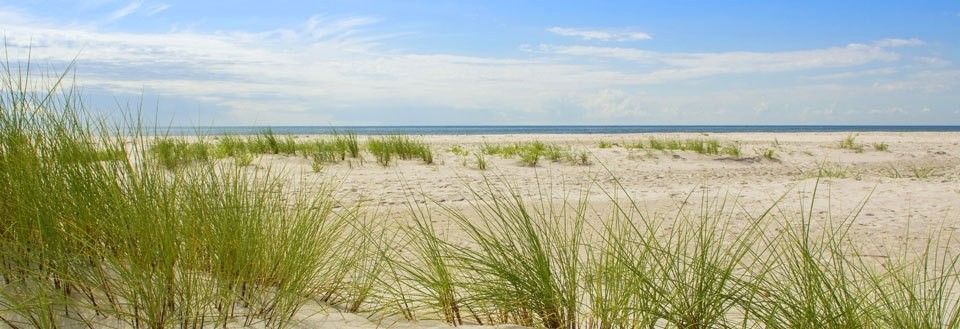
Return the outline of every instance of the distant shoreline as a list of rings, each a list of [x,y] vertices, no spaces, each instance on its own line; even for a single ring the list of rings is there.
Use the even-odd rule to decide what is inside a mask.
[[[802,133],[806,132],[819,133],[842,132],[960,132],[960,125],[478,125],[474,126],[458,125],[446,126],[202,126],[198,127],[180,126],[165,128],[147,128],[149,134],[162,135],[221,135],[230,134],[245,135],[256,134],[269,130],[278,135],[317,135],[337,133],[353,133],[361,135],[388,135],[395,134],[418,135],[499,135],[522,134],[626,134],[649,133]]]

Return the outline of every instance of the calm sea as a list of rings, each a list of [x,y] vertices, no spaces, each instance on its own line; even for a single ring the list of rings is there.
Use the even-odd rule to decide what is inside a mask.
[[[919,132],[960,132],[960,126],[881,125],[721,125],[717,126],[697,125],[671,125],[601,126],[597,125],[531,126],[511,125],[513,126],[279,126],[275,127],[259,126],[216,126],[194,127],[172,127],[168,129],[160,129],[159,134],[180,135],[213,135],[236,134],[241,135],[261,133],[269,129],[277,134],[290,135],[303,135],[341,133],[351,132],[362,135],[386,135],[397,134],[420,135],[479,135],[502,134],[618,134],[641,133],[714,133],[737,132]]]

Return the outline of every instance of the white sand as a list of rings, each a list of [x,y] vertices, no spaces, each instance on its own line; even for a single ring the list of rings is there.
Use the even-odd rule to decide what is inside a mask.
[[[758,214],[784,195],[781,207],[786,211],[796,211],[802,198],[809,199],[818,167],[843,168],[849,176],[845,178],[830,178],[821,182],[815,217],[822,222],[826,217],[843,218],[869,196],[866,205],[853,226],[851,237],[867,254],[882,257],[901,245],[909,229],[919,247],[923,237],[934,232],[950,235],[960,224],[960,133],[858,133],[855,141],[865,147],[862,153],[839,148],[840,141],[849,133],[723,133],[713,134],[547,135],[435,136],[417,137],[433,146],[436,164],[427,165],[415,160],[397,162],[386,168],[378,165],[368,153],[363,162],[353,161],[326,166],[321,173],[313,173],[308,160],[298,157],[264,156],[254,164],[282,168],[291,182],[332,180],[339,184],[338,194],[346,203],[363,202],[383,213],[395,212],[396,216],[383,216],[384,220],[402,220],[407,200],[427,198],[453,208],[466,208],[470,197],[465,187],[478,185],[487,176],[508,182],[534,196],[537,186],[552,185],[546,190],[574,193],[581,184],[595,182],[590,200],[592,206],[602,210],[610,201],[599,189],[615,189],[611,177],[617,177],[627,192],[652,213],[674,212],[678,203],[693,191],[705,190],[724,195],[742,205],[745,211]],[[486,156],[490,168],[484,172],[477,169],[472,155],[461,157],[448,152],[451,146],[457,145],[476,153],[484,143],[509,143],[534,140],[565,145],[575,152],[590,152],[592,165],[584,166],[542,160],[537,168],[523,167],[518,160]],[[646,141],[651,137],[675,139],[706,138],[741,144],[742,159],[701,155],[691,152],[670,152],[629,149],[623,147],[599,148],[600,140],[620,144]],[[361,316],[330,311],[317,314],[317,306],[307,307],[299,316],[306,327],[369,327],[418,328],[445,327],[438,323],[371,322]],[[774,148],[778,161],[760,159],[758,151]],[[889,151],[875,151],[872,143],[888,143]],[[922,178],[912,177],[915,171],[927,173]],[[903,177],[893,177],[898,170]]]

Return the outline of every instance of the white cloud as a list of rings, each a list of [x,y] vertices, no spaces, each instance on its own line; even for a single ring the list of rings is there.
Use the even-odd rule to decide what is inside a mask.
[[[817,81],[840,80],[858,78],[883,76],[887,76],[896,74],[901,71],[892,67],[884,67],[884,68],[857,70],[826,74],[821,74],[808,77],[805,79]]]
[[[640,95],[628,93],[622,90],[616,89],[603,89],[594,94],[588,96],[581,101],[581,105],[588,110],[587,115],[590,119],[634,118],[643,116],[647,114],[643,107],[642,101]]]
[[[550,27],[547,31],[558,35],[570,37],[576,37],[585,40],[614,41],[630,41],[649,40],[653,37],[648,33],[636,31],[622,31],[595,29],[565,28],[566,27]]]
[[[122,7],[114,11],[109,15],[108,20],[111,21],[117,20],[130,15],[138,11],[142,5],[142,0],[136,0],[138,1],[133,1]]]
[[[145,15],[150,16],[152,16],[160,13],[165,11],[170,8],[170,5],[164,3],[160,3],[152,6],[145,12]]]
[[[926,44],[921,40],[916,38],[906,39],[889,38],[887,39],[883,39],[876,42],[875,45],[881,47],[893,48],[897,47],[918,46]]]

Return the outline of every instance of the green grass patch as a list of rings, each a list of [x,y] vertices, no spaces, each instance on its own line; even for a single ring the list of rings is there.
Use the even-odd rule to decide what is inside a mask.
[[[155,161],[162,167],[170,170],[174,170],[194,163],[207,161],[211,158],[208,144],[202,141],[198,142],[190,142],[177,138],[162,137],[154,140],[150,146],[150,154]]]
[[[693,152],[706,155],[724,155],[738,157],[741,155],[740,146],[736,144],[723,145],[719,140],[713,139],[666,139],[654,137],[650,137],[646,142],[640,141],[634,143],[626,144],[626,148],[647,149],[662,151],[678,151]]]
[[[846,149],[855,151],[857,153],[862,153],[864,150],[864,146],[856,142],[857,134],[851,134],[842,139],[839,145],[840,149]]]
[[[889,150],[889,146],[888,144],[883,142],[879,142],[879,143],[872,143],[874,150],[882,152],[885,152]]]
[[[388,136],[386,137],[372,138],[367,141],[367,148],[370,153],[374,155],[378,163],[384,166],[388,165],[395,159],[409,160],[418,159],[427,164],[432,164],[434,160],[431,148],[425,143],[406,136]]]
[[[494,155],[504,158],[517,158],[521,165],[529,167],[536,167],[542,159],[557,163],[564,162],[579,165],[586,165],[590,162],[580,160],[589,160],[587,156],[581,158],[581,154],[572,152],[569,148],[559,145],[545,143],[541,141],[528,142],[508,144],[486,144],[481,147],[481,153],[488,155]]]

